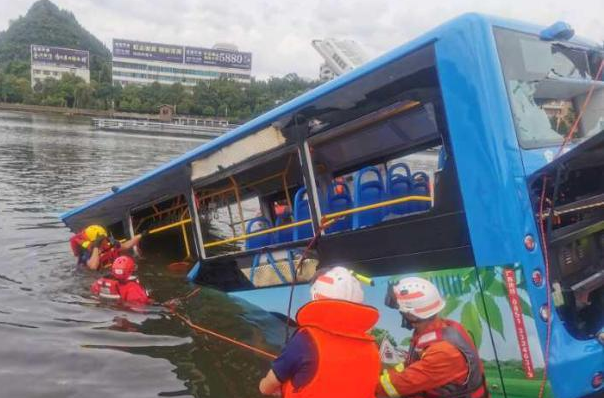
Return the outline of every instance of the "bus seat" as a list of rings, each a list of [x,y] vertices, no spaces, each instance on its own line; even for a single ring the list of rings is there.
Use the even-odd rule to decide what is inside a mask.
[[[354,186],[355,207],[359,207],[368,205],[378,203],[384,200],[384,189],[382,176],[378,168],[371,166],[362,169],[355,175]],[[384,212],[383,208],[375,209],[354,213],[353,218],[353,228],[360,228],[378,223],[382,220]],[[363,177],[372,173],[375,179],[363,182]]]
[[[305,220],[310,219],[310,210],[306,187],[302,187],[295,193],[294,204],[294,218],[295,222],[301,221]],[[314,236],[313,231],[311,223],[299,226],[293,228],[293,240],[298,240],[308,238]]]
[[[429,177],[426,172],[419,171],[412,174],[411,178],[414,183],[423,182],[427,184],[428,186],[429,182]]]
[[[274,239],[275,243],[280,243],[289,242],[293,240],[293,228],[286,229],[275,232]],[[283,225],[290,224],[292,221],[291,213],[287,213],[276,217],[275,227]]]
[[[412,191],[412,195],[417,196],[430,196],[429,182],[429,178],[427,174],[423,172],[417,172],[412,175],[413,185]],[[412,207],[412,211],[425,211],[430,209],[432,203],[425,201],[414,201],[411,203]]]
[[[411,178],[411,173],[409,167],[404,163],[393,164],[388,170],[387,183],[387,188],[389,199],[396,199],[410,195],[412,186],[410,176]],[[388,211],[392,213],[400,215],[408,213],[411,211],[410,203],[406,202],[388,207]],[[404,170],[404,174],[400,172]]]
[[[246,229],[246,234],[261,231],[272,227],[271,222],[267,218],[260,216],[249,220]],[[253,237],[246,239],[246,243],[245,246],[246,250],[254,249],[271,245],[272,243],[272,238],[271,234],[262,235]]]
[[[334,213],[349,209],[353,207],[353,203],[349,188],[345,183],[335,181],[330,184],[327,196],[327,214]],[[352,216],[346,216],[337,221],[329,227],[326,231],[328,233],[338,232],[352,229]]]

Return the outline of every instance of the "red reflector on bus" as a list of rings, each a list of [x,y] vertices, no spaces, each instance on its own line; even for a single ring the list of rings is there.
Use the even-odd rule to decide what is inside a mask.
[[[604,380],[604,376],[602,372],[598,372],[593,376],[592,381],[592,387],[595,389],[600,388],[602,385]]]
[[[532,280],[534,285],[538,287],[542,286],[543,280],[542,274],[539,270],[535,270],[532,274]]]
[[[528,234],[527,234],[524,239],[524,243],[525,247],[528,251],[533,251],[535,248],[535,241],[532,235]]]

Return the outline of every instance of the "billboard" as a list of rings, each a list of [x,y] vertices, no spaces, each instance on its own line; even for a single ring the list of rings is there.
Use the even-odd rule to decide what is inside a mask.
[[[252,54],[248,52],[243,52],[193,47],[185,47],[185,64],[204,65],[250,70]]]
[[[122,39],[113,39],[113,57],[132,58],[146,60],[169,62],[183,64],[211,66],[249,70],[251,69],[251,64],[252,54],[248,52],[244,52],[196,47],[188,47],[174,45],[126,40]]]
[[[113,39],[113,57],[133,58],[147,60],[181,63],[183,62],[183,47],[181,46],[161,44],[157,43],[143,42],[119,39]]]
[[[31,60],[32,64],[38,63],[51,64],[68,67],[77,68],[89,68],[89,52],[81,50],[47,46],[43,45],[31,45]]]

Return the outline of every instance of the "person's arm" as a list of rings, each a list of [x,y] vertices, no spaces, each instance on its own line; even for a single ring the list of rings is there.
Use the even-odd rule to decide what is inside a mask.
[[[280,393],[281,383],[277,378],[275,374],[272,369],[267,372],[265,377],[260,381],[259,386],[259,391],[264,395],[273,395],[277,393]]]
[[[138,245],[143,235],[141,234],[137,234],[132,238],[120,244],[120,250],[121,252],[125,252]]]
[[[386,397],[405,396],[419,394],[465,378],[469,370],[467,363],[461,352],[448,342],[439,342],[428,347],[423,354],[421,360],[417,361],[405,368],[399,367],[386,370],[381,375],[376,393],[377,397]]]
[[[98,269],[100,265],[100,250],[99,248],[95,246],[92,250],[91,254],[89,258],[86,262],[87,267],[92,270],[98,270]]]

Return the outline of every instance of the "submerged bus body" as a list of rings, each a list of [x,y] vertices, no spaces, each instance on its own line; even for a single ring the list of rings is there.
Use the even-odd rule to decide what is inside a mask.
[[[546,40],[542,27],[470,13],[457,18],[355,70],[277,108],[86,205],[62,215],[63,221],[74,231],[96,222],[108,226],[116,237],[125,237],[146,229],[153,231],[144,246],[180,257],[191,256],[199,260],[188,276],[195,282],[223,289],[270,310],[286,313],[288,289],[299,258],[316,233],[321,237],[299,270],[295,281],[305,283],[317,267],[344,265],[373,278],[377,286],[365,288],[366,302],[377,307],[382,315],[374,333],[382,345],[383,363],[394,364],[403,357],[410,334],[401,328],[399,315],[383,305],[387,282],[405,275],[421,275],[435,282],[447,301],[444,316],[461,321],[474,339],[483,360],[492,396],[536,397],[547,360],[547,397],[568,398],[601,395],[604,366],[604,211],[604,85],[597,75],[602,58],[600,49],[588,41],[572,38],[566,28]],[[307,287],[295,288],[294,310],[310,298]],[[560,157],[556,154],[570,130],[576,131]]]

